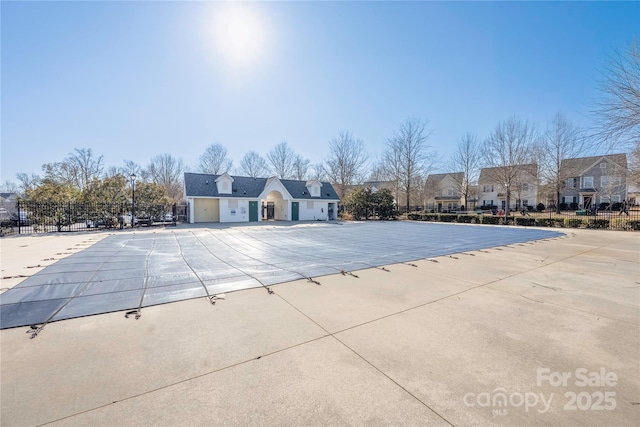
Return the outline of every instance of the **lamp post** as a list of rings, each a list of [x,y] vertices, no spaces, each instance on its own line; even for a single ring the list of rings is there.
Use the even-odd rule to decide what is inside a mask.
[[[136,176],[134,172],[130,175],[132,186],[132,210],[131,227],[133,228],[135,224],[135,184]]]
[[[510,200],[509,185],[509,183],[506,183],[506,204],[504,213],[505,217],[504,220],[504,224],[507,225],[508,223],[508,217]]]

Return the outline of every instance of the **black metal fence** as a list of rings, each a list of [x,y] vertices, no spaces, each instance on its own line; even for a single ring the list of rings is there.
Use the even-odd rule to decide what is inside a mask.
[[[531,210],[511,211],[507,217],[502,210],[483,210],[449,213],[434,213],[427,211],[416,211],[406,214],[405,218],[412,220],[464,223],[531,226],[569,228],[606,229],[611,230],[640,230],[640,206],[633,206],[627,209],[590,209],[562,210],[558,213],[554,210],[547,210],[541,211]]]
[[[18,201],[13,209],[7,212],[6,217],[1,220],[1,234],[16,233],[20,234],[85,231],[128,228],[144,226],[171,225],[188,221],[188,210],[187,205],[178,204],[166,205],[135,205],[135,211],[130,203],[78,203],[74,202],[46,203],[30,201]]]

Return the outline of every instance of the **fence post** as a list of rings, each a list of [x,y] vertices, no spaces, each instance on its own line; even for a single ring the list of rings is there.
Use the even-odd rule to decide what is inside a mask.
[[[20,200],[18,200],[17,203],[17,218],[18,234],[21,234],[21,220],[20,222],[21,215],[21,211],[20,213],[21,208],[20,204]]]

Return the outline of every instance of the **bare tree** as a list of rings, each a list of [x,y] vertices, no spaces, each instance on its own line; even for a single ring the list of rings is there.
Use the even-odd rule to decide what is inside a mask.
[[[553,117],[547,124],[546,129],[536,146],[535,157],[539,167],[539,175],[544,184],[554,193],[556,209],[556,213],[560,213],[560,194],[565,184],[566,180],[572,176],[572,172],[561,167],[562,161],[566,159],[581,157],[588,148],[586,139],[579,129],[564,117],[562,113],[558,112]]]
[[[304,158],[299,155],[295,155],[293,163],[293,178],[297,180],[302,180],[306,179],[309,170],[310,160]]]
[[[505,218],[508,214],[510,203],[510,193],[520,186],[525,165],[529,165],[533,159],[534,145],[536,138],[535,128],[515,115],[510,118],[499,123],[491,134],[484,142],[482,151],[485,164],[490,169],[486,169],[490,179],[504,190],[506,194],[506,201]]]
[[[604,80],[601,86],[604,98],[598,102],[594,112],[599,126],[596,132],[596,136],[608,143],[609,149],[623,149],[627,151],[632,151],[640,146],[640,48],[634,39],[626,52],[622,53],[616,51],[610,58],[604,73]]]
[[[16,178],[20,184],[19,186],[21,194],[25,195],[27,191],[34,189],[39,183],[42,179],[37,174],[17,173]]]
[[[291,179],[294,174],[294,163],[296,155],[292,148],[289,146],[287,142],[284,141],[275,146],[267,155],[267,159],[273,172],[281,179]]]
[[[103,156],[94,156],[92,149],[83,149],[75,149],[66,160],[69,165],[73,175],[74,183],[80,190],[84,190],[94,179],[101,177],[104,167]]]
[[[124,165],[118,169],[121,174],[127,178],[130,178],[134,174],[139,177],[142,173],[142,167],[134,161],[130,160],[124,160]]]
[[[463,195],[465,202],[465,210],[468,210],[468,200],[470,195],[472,183],[477,181],[481,165],[482,157],[481,147],[477,137],[473,134],[467,133],[458,143],[457,147],[451,158],[449,167],[451,171],[460,171],[464,173],[461,176],[452,174],[452,177],[456,183],[458,191]]]
[[[309,178],[315,179],[319,181],[326,181],[328,180],[327,175],[328,177],[328,174],[325,167],[322,163],[317,163],[313,165],[312,165],[309,172]]]
[[[366,178],[370,181],[385,181],[389,178],[384,164],[382,160],[375,160],[372,164],[369,171],[368,178]]]
[[[153,157],[150,162],[146,170],[141,175],[147,175],[149,180],[153,183],[157,184],[165,188],[168,196],[175,201],[180,201],[183,197],[183,175],[185,168],[184,164],[181,159],[177,159],[169,154],[161,154]]]
[[[362,182],[366,165],[368,159],[363,142],[359,139],[354,139],[351,133],[347,131],[340,131],[338,136],[333,138],[330,142],[330,154],[326,161],[326,169],[329,180],[334,184],[337,184],[337,191],[340,198],[344,198],[348,186],[360,183]]]
[[[244,155],[240,162],[239,172],[243,175],[256,178],[259,177],[266,177],[269,173],[269,169],[268,165],[264,159],[258,153],[254,151],[250,151]]]
[[[0,191],[6,193],[17,193],[19,190],[19,186],[13,181],[9,180],[5,180],[3,184],[1,185],[0,186]]]
[[[60,184],[70,184],[81,190],[85,190],[93,180],[101,177],[104,169],[103,160],[103,156],[94,156],[92,149],[75,149],[64,161],[44,164],[42,168],[45,173],[45,178],[53,182]]]
[[[228,158],[227,149],[219,143],[215,143],[208,146],[203,154],[199,157],[199,170],[202,172],[217,175],[231,170],[232,164],[232,160]]]
[[[396,184],[396,192],[402,191],[406,197],[405,203],[408,213],[413,193],[419,180],[424,181],[424,177],[436,161],[436,153],[429,148],[428,139],[431,133],[427,131],[426,122],[416,119],[406,119],[394,133],[392,137],[387,140],[386,147],[383,157],[383,163],[388,174]]]

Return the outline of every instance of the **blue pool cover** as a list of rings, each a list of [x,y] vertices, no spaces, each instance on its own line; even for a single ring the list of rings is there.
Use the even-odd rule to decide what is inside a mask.
[[[373,222],[369,223],[325,223],[273,225],[178,229],[158,232],[123,232],[108,236],[90,247],[57,262],[0,295],[0,328],[44,324],[54,321],[102,313],[134,309],[154,305],[281,283],[295,280],[394,264],[438,256],[561,236],[559,232],[518,227],[453,225],[449,224],[402,222]]]

